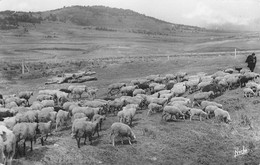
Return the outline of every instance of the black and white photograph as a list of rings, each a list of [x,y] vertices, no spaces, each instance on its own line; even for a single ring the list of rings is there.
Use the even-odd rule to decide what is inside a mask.
[[[0,165],[260,165],[260,61],[260,0],[0,0]]]

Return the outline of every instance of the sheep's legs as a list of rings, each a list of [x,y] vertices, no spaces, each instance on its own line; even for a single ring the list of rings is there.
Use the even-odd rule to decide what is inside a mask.
[[[80,136],[78,139],[76,138],[78,146],[79,149],[80,147]]]
[[[26,141],[24,141],[24,155],[26,155]]]
[[[43,147],[44,144],[43,137],[41,137],[41,143]]]
[[[132,138],[128,137],[129,144],[132,145],[131,140],[131,139]]]
[[[33,141],[31,139],[31,152],[33,149]]]

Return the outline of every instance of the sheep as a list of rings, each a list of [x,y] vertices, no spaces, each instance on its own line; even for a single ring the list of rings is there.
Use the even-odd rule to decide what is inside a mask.
[[[21,92],[18,94],[19,98],[24,98],[26,101],[28,106],[29,104],[29,100],[32,95],[33,97],[33,92],[29,91],[25,91]]]
[[[24,122],[30,122],[32,123],[37,121],[38,117],[38,111],[28,111],[24,113],[20,113],[16,114],[16,121],[17,123]]]
[[[180,97],[174,97],[172,98],[171,98],[170,102],[179,101],[184,101],[186,104],[187,105],[191,104],[191,99],[190,98]]]
[[[18,149],[18,142],[22,140],[24,140],[24,152],[23,152],[26,156],[26,142],[27,140],[31,141],[31,152],[33,149],[33,140],[36,141],[36,131],[38,124],[36,123],[20,123],[16,124],[13,128],[13,132],[15,135],[17,140],[16,143]],[[19,149],[18,150],[19,152]]]
[[[17,103],[13,101],[14,102],[10,102],[5,105],[5,108],[11,109],[15,107],[18,107]]]
[[[92,119],[92,123],[93,122],[97,121],[100,132],[101,131],[101,127],[104,120],[106,120],[106,117],[103,115],[95,114]]]
[[[244,97],[248,97],[255,96],[256,95],[254,91],[250,88],[245,88],[243,89],[244,95]]]
[[[205,111],[208,115],[208,118],[211,118],[212,114],[214,115],[214,111],[218,108],[221,108],[215,105],[209,105],[205,107]]]
[[[166,74],[166,76],[165,74],[166,80],[170,81],[168,80],[175,80],[177,78],[176,75],[172,74]]]
[[[175,106],[175,107],[179,108],[180,111],[184,114],[183,118],[184,120],[190,116],[190,113],[189,112],[191,108],[186,106],[186,105],[179,101],[175,101],[177,102],[172,102],[171,106]]]
[[[87,116],[83,113],[77,113],[73,115],[73,120],[72,121],[74,121],[76,119],[78,119],[86,117]]]
[[[46,122],[50,121],[52,116],[51,113],[51,112],[55,112],[53,107],[45,107],[47,108],[43,108],[38,114],[38,121],[41,122]]]
[[[78,105],[78,103],[74,102],[66,102],[62,105],[62,109],[66,111],[70,111],[69,110],[70,105]]]
[[[124,111],[122,110],[117,113],[118,121],[124,123],[125,122],[124,119]]]
[[[129,144],[132,145],[131,140],[135,140],[136,138],[136,137],[134,133],[129,126],[123,123],[117,122],[116,122],[112,124],[111,127],[110,140],[112,141],[112,145],[115,146],[115,137],[121,137],[121,142],[123,145],[123,137],[127,137],[128,139]]]
[[[166,105],[166,104],[168,100],[167,98],[151,98],[153,99],[149,100],[149,103],[155,103],[163,106]]]
[[[123,110],[124,114],[123,112],[124,116],[125,123],[126,122],[128,122],[131,127],[132,125],[132,121],[136,113],[136,108],[128,108]]]
[[[126,86],[126,84],[124,83],[113,83],[115,84],[110,84],[108,87],[108,94],[112,95],[112,92],[117,90],[119,92],[121,88]]]
[[[196,93],[193,97],[193,101],[192,108],[194,106],[195,102],[201,101],[202,100],[206,100],[210,98],[210,96],[214,95],[214,92],[212,91],[208,91],[210,92],[204,92]]]
[[[0,108],[0,119],[7,117],[10,117],[14,115],[12,114],[14,114],[12,110],[8,108]]]
[[[223,109],[218,108],[214,110],[214,114],[216,118],[220,118],[224,120],[224,122],[229,123],[231,122],[231,119],[229,114],[228,111],[223,110]]]
[[[44,141],[46,141],[48,136],[49,133],[50,135],[51,131],[52,121],[50,121],[46,123],[42,122],[39,122],[38,124],[38,128],[40,133],[40,137],[42,146],[44,145]],[[43,137],[45,136],[45,138],[43,141]]]
[[[43,108],[43,104],[41,102],[35,101],[34,101],[31,106],[30,106],[32,110],[41,110]]]
[[[67,93],[60,91],[56,91],[55,95],[54,93],[54,98],[56,98],[57,104],[57,105],[61,105],[62,107],[63,103],[66,103],[64,102],[68,101],[68,93]]]
[[[87,117],[91,120],[92,120],[92,118],[95,114],[95,110],[93,108],[89,107],[75,107],[74,109],[73,107],[72,114],[73,115],[77,113],[84,113],[86,116]]]
[[[158,92],[163,90],[166,89],[166,85],[164,84],[159,84],[155,86],[154,87],[152,92]]]
[[[202,115],[205,115],[207,119],[207,113],[200,109],[195,108],[191,108],[190,111],[190,121],[191,121],[193,116],[198,115],[201,122],[201,119]]]
[[[81,98],[83,93],[86,92],[87,92],[88,88],[87,90],[87,87],[82,88],[84,87],[74,87],[72,90],[71,94],[74,95],[73,97],[77,95],[79,95],[79,98]]]
[[[178,82],[182,81],[182,79],[188,74],[185,72],[179,72],[176,74],[177,80]]]
[[[99,90],[96,88],[90,88],[87,90],[88,92],[87,91],[88,95],[92,98],[96,98],[96,94]]]
[[[138,87],[136,86],[127,86],[120,88],[120,93],[123,95],[133,96],[133,91]]]
[[[159,105],[155,103],[151,103],[148,105],[148,109],[147,116],[148,116],[153,112],[158,112],[163,110],[163,106],[161,105]]]
[[[80,140],[83,136],[85,138],[84,143],[85,145],[86,143],[86,138],[88,137],[91,144],[92,144],[92,137],[96,131],[98,133],[98,137],[99,135],[97,126],[98,122],[96,121],[92,123],[92,122],[85,121],[79,120],[75,120],[73,123],[72,128],[72,132],[71,136],[76,138],[77,144],[79,149],[80,147]]]
[[[10,165],[12,164],[12,160],[15,154],[16,148],[16,138],[14,133],[6,127],[4,126],[0,126],[0,135],[2,136],[3,140],[3,148],[4,158],[5,156],[4,164],[8,164],[8,161]]]
[[[179,96],[183,95],[186,91],[186,87],[185,83],[178,83],[176,84],[175,84],[171,90],[172,93],[174,93],[174,96]]]
[[[203,92],[207,92],[212,91],[214,92],[214,95],[221,95],[222,93],[223,91],[224,93],[224,88],[220,85],[216,83],[213,83],[209,84],[203,87],[201,91]]]
[[[122,108],[125,104],[126,101],[124,100],[118,99],[116,99],[113,101],[108,102],[108,111],[112,111],[115,116],[116,109],[118,111],[122,109]]]
[[[63,111],[64,110],[59,110],[56,116],[56,132],[59,125],[63,125],[67,121],[70,119],[70,115],[69,112]]]
[[[41,102],[44,108],[45,107],[54,107],[55,105],[54,101],[52,100],[45,100],[41,101]]]
[[[180,110],[177,106],[167,106],[169,105],[166,106],[163,108],[162,119],[165,118],[166,121],[166,117],[168,114],[171,115],[171,120],[173,115],[176,117],[177,115],[180,116],[180,115],[184,117],[185,116]]]
[[[221,108],[223,107],[222,104],[221,104],[211,101],[209,101],[205,100],[201,102],[201,109],[204,110],[205,110],[206,107],[210,105],[213,105],[218,107]]]
[[[18,122],[16,122],[16,117],[14,116],[12,117],[8,117],[4,118],[4,120],[3,121],[8,129],[13,130],[14,125]]]
[[[138,94],[145,94],[146,93],[145,90],[141,89],[135,89],[133,92],[133,96],[136,96]]]

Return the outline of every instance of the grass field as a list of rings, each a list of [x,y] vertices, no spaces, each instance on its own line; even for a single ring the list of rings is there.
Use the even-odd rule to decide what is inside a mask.
[[[89,86],[95,86],[99,88],[98,97],[102,97],[106,94],[107,86],[115,82],[129,82],[133,79],[147,76],[151,74],[160,74],[175,73],[179,71],[184,71],[191,75],[200,72],[211,74],[219,70],[237,66],[246,66],[244,62],[247,55],[254,51],[259,58],[259,50],[260,41],[258,36],[247,33],[206,33],[176,34],[176,36],[158,36],[119,32],[105,32],[85,29],[81,27],[59,23],[55,25],[48,23],[29,27],[29,33],[23,33],[22,29],[9,31],[1,31],[0,46],[1,68],[0,91],[4,94],[10,94],[25,90],[32,90],[35,94],[30,102],[35,99],[40,89],[52,89],[65,88],[71,84],[60,84],[44,85],[45,81],[57,73],[61,73],[65,71],[90,70],[97,72],[98,81],[83,83]],[[243,98],[242,88],[226,92],[214,100],[224,105],[223,109],[228,110],[233,121],[230,125],[218,122],[213,119],[200,121],[195,119],[191,121],[161,121],[161,114],[155,114],[148,118],[146,116],[147,110],[141,110],[135,117],[133,129],[137,137],[136,142],[132,145],[117,143],[116,147],[112,146],[109,137],[110,125],[118,119],[111,115],[107,117],[100,138],[94,138],[93,146],[88,144],[78,149],[75,140],[70,137],[70,128],[56,132],[47,140],[47,144],[43,147],[38,140],[33,151],[28,151],[27,156],[18,157],[14,160],[14,164],[127,164],[183,164],[187,165],[196,164],[260,164],[259,103],[259,97],[249,98]],[[254,129],[250,131],[248,126],[241,126],[241,114],[246,114],[251,121]],[[234,157],[235,150],[241,150],[243,146],[247,149],[251,149],[249,154]],[[31,72],[21,76],[21,63],[24,59]],[[249,51],[245,53],[238,52],[236,59],[233,54],[235,48],[239,51]],[[260,69],[258,63],[255,71],[259,73]],[[50,73],[45,76],[41,76],[42,72]]]

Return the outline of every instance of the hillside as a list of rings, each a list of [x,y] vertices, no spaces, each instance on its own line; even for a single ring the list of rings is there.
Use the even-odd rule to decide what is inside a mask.
[[[85,26],[88,28],[99,30],[118,31],[118,30],[139,33],[164,34],[168,35],[177,32],[190,32],[205,31],[205,29],[197,27],[170,23],[129,10],[113,8],[101,6],[73,6],[54,10],[42,12],[20,12],[8,11],[0,12],[0,29],[18,28],[20,22],[39,23],[43,21],[56,21],[66,23],[71,23],[76,25]]]

